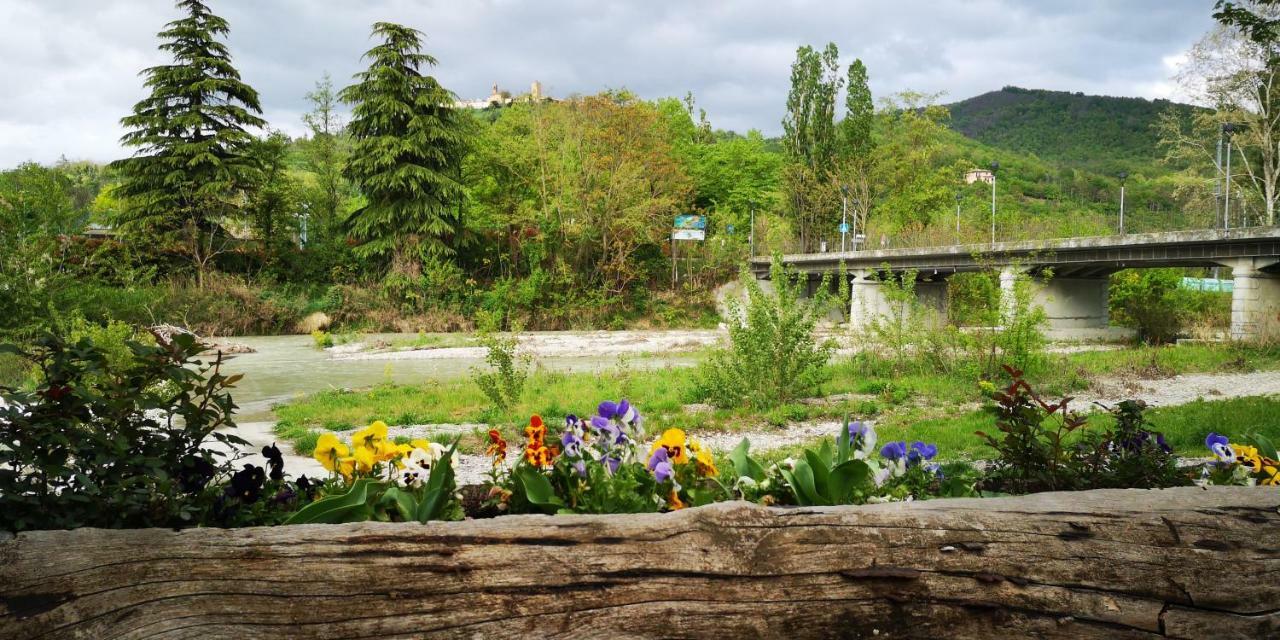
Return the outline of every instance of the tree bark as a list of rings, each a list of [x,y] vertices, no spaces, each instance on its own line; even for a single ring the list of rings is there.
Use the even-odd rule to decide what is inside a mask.
[[[428,637],[505,638],[751,637],[1106,638],[1280,638],[1280,492],[1269,488],[1220,487],[1161,490],[1115,490],[813,509],[765,508],[737,501],[662,515],[600,516],[514,516],[457,523],[317,525],[238,529],[41,531],[0,538],[0,638],[251,638]]]

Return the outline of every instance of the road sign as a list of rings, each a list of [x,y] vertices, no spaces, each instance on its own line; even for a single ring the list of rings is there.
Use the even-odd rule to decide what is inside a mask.
[[[705,240],[705,230],[701,229],[678,229],[673,229],[672,236],[671,236],[673,240]]]
[[[706,217],[702,215],[675,215],[674,229],[689,229],[706,230]]]
[[[841,223],[838,229],[840,233],[848,233],[849,231],[849,225],[846,223]]]

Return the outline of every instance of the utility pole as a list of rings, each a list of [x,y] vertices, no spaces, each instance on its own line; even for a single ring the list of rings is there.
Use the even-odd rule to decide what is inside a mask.
[[[1231,182],[1231,147],[1232,143],[1231,136],[1236,127],[1231,123],[1224,123],[1221,130],[1225,134],[1227,143],[1226,152],[1225,179],[1224,202],[1224,229],[1229,229],[1230,198]]]
[[[847,251],[847,237],[849,228],[847,220],[848,208],[848,185],[841,185],[840,189],[842,196],[842,222],[840,227],[841,235],[841,252]]]
[[[750,257],[755,258],[754,247],[754,203],[749,203],[750,217],[750,223],[749,248]]]
[[[1127,172],[1121,171],[1118,175],[1120,183],[1120,195],[1119,218],[1119,228],[1121,236],[1125,234],[1124,215],[1125,186],[1125,182],[1127,178]]]
[[[960,232],[961,204],[962,194],[958,191],[955,196],[956,204],[956,209],[955,230],[956,238],[955,243],[960,245]]]
[[[990,165],[992,177],[991,182],[991,192],[992,196],[991,201],[991,243],[994,245],[996,241],[996,173],[999,168],[999,161],[993,161]]]

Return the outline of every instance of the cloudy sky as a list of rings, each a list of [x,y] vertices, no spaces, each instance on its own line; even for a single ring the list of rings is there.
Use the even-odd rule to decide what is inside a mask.
[[[1212,26],[1212,0],[972,0],[968,1],[648,0],[629,2],[602,0],[210,0],[215,11],[231,21],[230,48],[243,77],[259,91],[271,127],[300,134],[306,93],[326,70],[341,87],[360,66],[360,55],[369,48],[368,27],[375,21],[401,22],[426,32],[427,51],[438,58],[437,78],[463,98],[484,98],[493,84],[520,94],[536,79],[554,97],[624,86],[647,98],[694,94],[717,128],[778,133],[794,50],[802,44],[838,43],[844,62],[860,56],[869,68],[873,92],[878,96],[907,89],[946,93],[946,100],[959,100],[1007,85],[1112,95],[1179,98],[1171,79],[1181,53]],[[2,0],[0,8],[0,168],[28,160],[51,162],[62,156],[105,161],[121,156],[119,120],[143,94],[139,69],[165,61],[154,34],[177,15],[171,0]]]

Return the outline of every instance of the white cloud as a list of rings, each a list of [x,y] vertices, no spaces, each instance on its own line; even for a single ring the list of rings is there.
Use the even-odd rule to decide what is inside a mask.
[[[1208,7],[1199,0],[1069,1],[974,0],[966,3],[785,0],[608,2],[583,0],[480,0],[469,2],[390,0],[280,0],[242,1],[212,0],[212,7],[231,22],[230,48],[245,79],[258,89],[272,128],[300,134],[305,94],[326,70],[341,87],[360,66],[371,23],[380,20],[404,23],[426,32],[426,50],[440,60],[436,77],[463,97],[484,97],[493,83],[521,92],[536,78],[554,96],[626,86],[644,97],[681,96],[692,90],[716,127],[778,133],[795,47],[836,41],[845,61],[861,56],[869,67],[873,91],[880,95],[909,88],[963,98],[1007,85],[1118,95],[1178,98],[1176,87],[1170,80],[1178,55],[1212,25]],[[177,12],[163,0],[7,0],[0,4],[0,75],[6,88],[0,95],[0,166],[66,157],[108,160],[121,156],[119,120],[143,94],[139,70],[164,61],[154,36]]]

